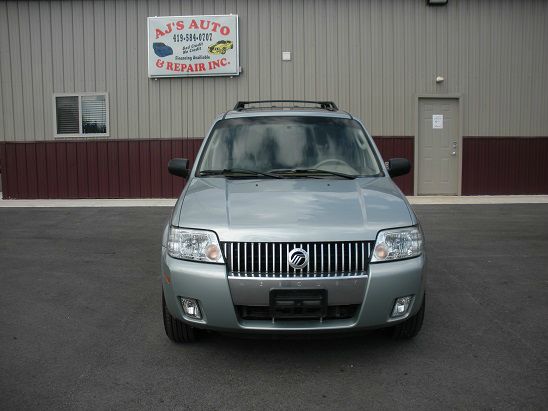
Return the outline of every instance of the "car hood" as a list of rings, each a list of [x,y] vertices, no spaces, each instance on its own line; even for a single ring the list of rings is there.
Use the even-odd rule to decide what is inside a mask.
[[[214,230],[222,241],[274,242],[307,241],[343,241],[374,240],[379,230],[387,228],[409,226],[417,222],[406,199],[388,178],[379,177],[350,180],[297,178],[293,179],[249,179],[193,178],[186,189],[180,207],[180,213],[173,223],[181,227]]]

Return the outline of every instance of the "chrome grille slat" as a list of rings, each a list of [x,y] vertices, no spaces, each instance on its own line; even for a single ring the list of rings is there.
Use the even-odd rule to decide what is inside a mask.
[[[364,256],[365,258],[364,251],[365,245],[366,244],[362,243],[361,248],[362,264],[362,270],[365,270],[365,260]],[[368,249],[369,251],[369,248]]]
[[[265,259],[266,265],[265,272],[268,277],[269,270],[268,257],[268,243],[266,243],[265,246]]]
[[[231,245],[231,266],[233,270],[234,264],[233,258],[234,254],[233,249],[234,244],[233,243],[229,244]]]
[[[261,255],[261,243],[259,243],[257,244],[258,248],[258,272],[261,273],[261,266],[262,262]]]
[[[334,256],[335,266],[334,271],[337,271],[338,266],[338,255],[337,244],[335,244],[334,247]]]
[[[301,278],[357,277],[366,276],[372,249],[373,241],[346,241],[342,242],[320,242],[298,243],[276,242],[259,243],[251,242],[221,242],[221,248],[227,263],[229,276],[248,277]],[[294,269],[289,265],[288,254],[293,248],[301,248],[307,251],[309,255],[309,263],[304,269]]]
[[[244,242],[244,270],[247,276],[248,271],[247,270],[247,243]]]
[[[341,248],[341,253],[342,267],[342,271],[344,274],[344,244]]]
[[[308,273],[310,273],[310,269],[311,263],[310,260],[308,265],[307,263],[306,269],[307,273],[307,277],[309,276]],[[310,253],[309,244],[306,244],[306,248],[307,252],[309,255],[310,257]]]
[[[354,243],[355,247],[355,270],[358,270],[358,243]]]

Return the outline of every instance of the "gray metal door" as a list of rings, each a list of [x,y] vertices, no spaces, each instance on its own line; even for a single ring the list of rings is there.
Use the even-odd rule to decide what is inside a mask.
[[[458,167],[459,145],[459,112],[458,99],[452,99],[420,98],[419,102],[418,153],[418,195],[438,194],[447,195],[456,195],[458,191]]]

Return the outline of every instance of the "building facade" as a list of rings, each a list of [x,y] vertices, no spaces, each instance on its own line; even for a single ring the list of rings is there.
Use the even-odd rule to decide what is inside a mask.
[[[64,1],[0,1],[0,161],[3,198],[102,198],[175,197],[180,191],[183,183],[167,174],[166,163],[171,157],[194,157],[214,117],[241,100],[280,99],[330,100],[363,120],[385,158],[406,157],[413,162],[412,174],[395,179],[406,194],[548,194],[548,41],[548,1],[538,0],[449,0],[445,5],[433,6],[424,0],[209,0],[179,1],[157,0],[123,1],[68,0]],[[157,16],[231,15],[238,15],[239,74],[228,76],[149,78],[148,64],[147,17]]]

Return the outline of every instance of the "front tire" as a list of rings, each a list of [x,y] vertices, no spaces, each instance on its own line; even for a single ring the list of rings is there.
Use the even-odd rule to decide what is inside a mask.
[[[424,295],[421,307],[415,315],[404,322],[397,325],[392,328],[392,337],[396,339],[410,339],[414,337],[418,334],[422,327],[424,317],[425,309],[425,297]]]
[[[166,334],[171,341],[178,343],[186,343],[195,342],[197,335],[197,330],[193,327],[186,324],[176,318],[172,316],[167,308],[163,292],[162,293],[162,306],[164,327]]]

